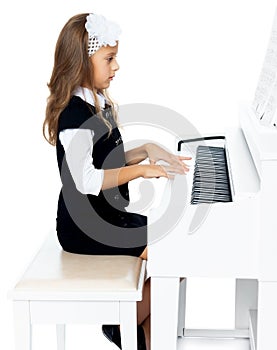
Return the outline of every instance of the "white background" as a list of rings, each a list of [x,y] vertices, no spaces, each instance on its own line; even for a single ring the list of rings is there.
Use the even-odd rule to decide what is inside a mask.
[[[184,115],[203,133],[216,132],[236,123],[238,102],[242,100],[252,101],[262,65],[271,29],[276,3],[272,0],[190,0],[152,1],[148,0],[132,1],[97,0],[93,1],[59,0],[53,1],[15,0],[1,3],[1,42],[1,146],[1,264],[1,303],[0,312],[1,342],[8,349],[13,349],[12,306],[6,295],[23,271],[50,229],[55,226],[56,205],[60,184],[54,150],[42,137],[42,126],[48,90],[46,85],[49,80],[52,68],[55,43],[60,30],[69,17],[81,12],[93,12],[102,14],[119,23],[122,29],[118,58],[121,68],[112,84],[111,94],[119,104],[142,102],[158,104],[172,109]],[[232,327],[233,281],[203,281],[195,280],[190,283],[188,325],[199,327],[219,326]],[[83,338],[83,349],[91,349],[95,333],[88,331]],[[98,348],[108,349],[110,345],[95,335]],[[37,337],[38,349],[49,349],[49,343]],[[77,350],[80,339],[73,330],[71,344]],[[47,338],[49,342],[53,341],[51,332]]]

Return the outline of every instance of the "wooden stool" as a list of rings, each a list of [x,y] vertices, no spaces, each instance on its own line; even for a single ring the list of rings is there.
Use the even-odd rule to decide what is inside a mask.
[[[145,261],[137,257],[125,256],[103,256],[83,255],[67,253],[62,250],[54,233],[52,233],[43,245],[21,279],[10,293],[14,306],[15,340],[16,350],[30,350],[32,341],[31,332],[32,324],[39,323],[57,324],[57,350],[65,350],[65,324],[70,323],[109,324],[120,324],[122,349],[129,350],[137,350],[137,307],[136,302],[141,300],[145,277]]]

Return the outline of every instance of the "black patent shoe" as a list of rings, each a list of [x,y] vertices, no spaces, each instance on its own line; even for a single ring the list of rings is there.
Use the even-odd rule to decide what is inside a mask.
[[[138,350],[146,350],[146,344],[144,331],[142,326],[140,324],[137,328],[137,344]]]
[[[122,349],[121,344],[121,337],[119,327],[116,325],[103,325],[102,327],[102,331],[104,335],[108,340],[112,342],[118,346],[118,348]],[[141,325],[137,327],[137,349],[140,350],[147,350],[146,347],[145,336],[144,331],[142,326]]]
[[[110,341],[117,345],[119,349],[122,349],[121,344],[121,338],[120,331],[118,325],[103,325],[102,327],[102,331],[105,337]]]

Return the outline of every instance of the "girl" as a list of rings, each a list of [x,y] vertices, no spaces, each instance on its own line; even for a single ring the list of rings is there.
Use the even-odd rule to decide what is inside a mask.
[[[107,89],[119,68],[116,57],[120,30],[117,25],[96,14],[79,14],[69,19],[61,31],[56,45],[54,65],[49,85],[50,94],[47,102],[46,115],[43,127],[44,136],[50,144],[56,146],[57,160],[62,183],[57,212],[57,233],[60,244],[65,251],[82,254],[131,255],[147,259],[147,218],[143,215],[128,213],[125,209],[129,201],[128,182],[139,177],[148,178],[169,177],[168,173],[186,174],[188,167],[183,161],[190,158],[176,156],[151,143],[125,152],[118,126],[116,107],[107,93]],[[143,299],[138,305],[138,348],[150,350],[150,281],[146,280]],[[119,326],[103,326],[103,333],[121,348]],[[165,160],[169,166],[155,165],[158,160]],[[139,164],[146,158],[150,159],[150,164]]]

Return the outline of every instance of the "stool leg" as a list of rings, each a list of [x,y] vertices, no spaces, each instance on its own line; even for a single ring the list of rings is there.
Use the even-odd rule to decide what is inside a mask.
[[[136,302],[120,302],[120,324],[121,340],[122,350],[137,350],[137,306]]]
[[[31,324],[30,317],[30,313],[29,302],[27,301],[14,301],[13,306],[14,304],[14,314],[15,336],[15,349],[18,350],[31,350],[32,346]]]
[[[65,350],[65,325],[63,324],[57,324],[56,326],[57,344],[57,350]]]
[[[256,310],[257,308],[258,288],[258,284],[257,280],[249,279],[236,279],[236,290],[235,313],[235,329],[249,329],[249,310]]]
[[[186,280],[185,278],[180,281],[179,294],[179,303],[178,322],[178,337],[180,337],[184,336],[185,323],[186,303]]]

